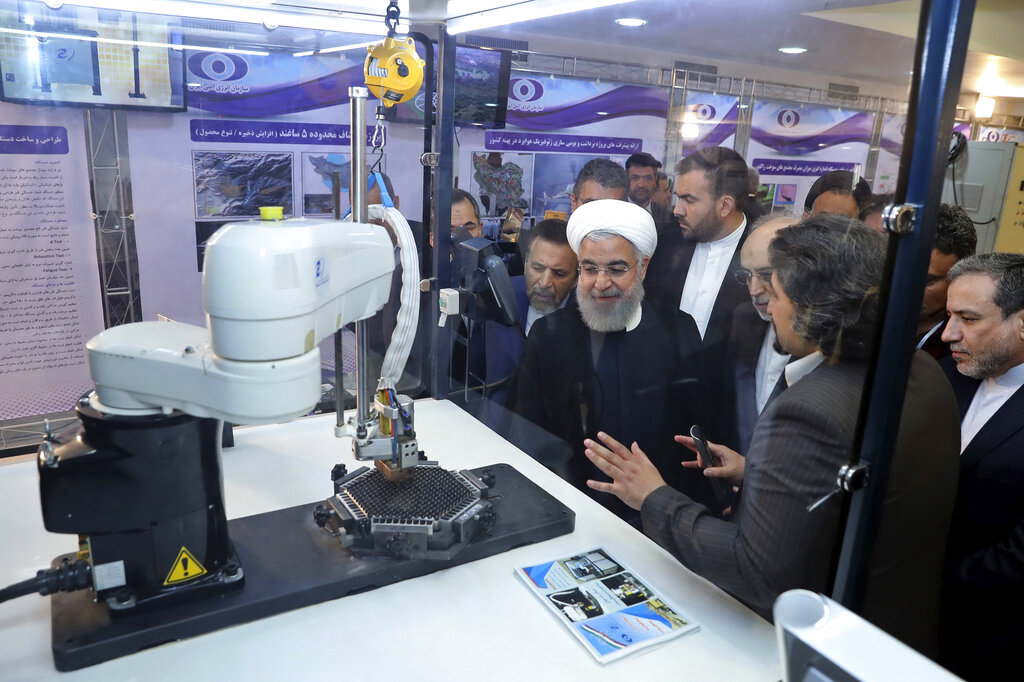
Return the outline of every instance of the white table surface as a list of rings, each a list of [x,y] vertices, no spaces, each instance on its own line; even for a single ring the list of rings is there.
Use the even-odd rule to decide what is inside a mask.
[[[574,533],[429,575],[159,647],[70,673],[56,673],[50,651],[50,612],[48,598],[31,595],[0,604],[0,679],[7,680],[248,680],[530,680],[778,680],[781,676],[773,626],[709,583],[686,569],[665,551],[452,404],[427,400],[416,402],[416,427],[421,449],[447,469],[464,469],[506,461],[577,512]],[[628,565],[702,629],[605,665],[600,665],[513,575],[513,568],[576,553],[599,545]],[[331,495],[330,467],[342,460],[354,471],[350,440],[333,438],[333,414],[271,426],[235,428],[236,447],[224,451],[223,460],[227,514],[229,519],[319,501]],[[25,456],[0,465],[0,587],[28,578],[58,555],[77,549],[76,537],[46,533],[42,524],[34,457]]]

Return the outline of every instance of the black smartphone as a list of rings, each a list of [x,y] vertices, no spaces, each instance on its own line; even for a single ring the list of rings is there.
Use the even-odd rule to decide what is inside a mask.
[[[702,431],[699,425],[693,425],[690,430],[690,435],[696,446],[705,468],[720,466],[720,462],[711,454],[706,442],[702,435]],[[722,480],[716,477],[708,478],[717,503],[723,508],[727,507],[729,503],[729,495]]]

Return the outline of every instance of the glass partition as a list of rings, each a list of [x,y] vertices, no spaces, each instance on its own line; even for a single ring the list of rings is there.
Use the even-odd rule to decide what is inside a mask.
[[[363,130],[353,129],[350,87],[366,85],[366,51],[385,36],[384,1],[371,8],[310,4],[161,2],[145,14],[111,2],[0,1],[0,301],[0,446],[7,455],[32,451],[50,418],[56,428],[72,419],[75,402],[92,388],[85,343],[104,329],[163,318],[204,328],[204,259],[207,242],[225,226],[260,229],[261,209],[277,206],[284,221],[329,221],[348,212],[352,137],[366,140],[368,204],[392,205],[408,222],[416,254],[386,253],[389,302],[364,327],[375,380],[394,330],[403,272],[419,310],[410,357],[397,383],[398,392],[454,402],[765,616],[778,590],[798,584],[829,591],[846,511],[845,495],[831,496],[840,467],[856,457],[862,390],[877,350],[879,295],[890,239],[882,235],[882,215],[909,172],[906,138],[920,7],[886,3],[732,2],[657,0],[534,18],[528,11],[503,19],[453,1],[443,18],[405,2],[397,39],[408,42],[401,67],[425,70],[426,84],[392,108],[368,98]],[[927,201],[950,203],[951,222],[976,235],[977,250],[1020,251],[1017,142],[1024,110],[1004,94],[991,112],[973,108],[997,81],[1011,87],[1022,63],[992,12],[978,12],[950,145],[945,190]],[[928,352],[915,354],[890,484],[908,510],[934,510],[912,539],[901,534],[905,515],[889,510],[875,540],[907,580],[918,566],[904,552],[938,565],[954,498],[958,417],[952,391],[929,352],[956,371],[943,335],[945,276],[957,257],[929,267],[915,342]],[[701,544],[605,489],[607,456],[640,457],[591,445],[601,432],[642,450],[659,479],[680,492],[645,490],[668,513],[709,535]],[[341,354],[319,326],[322,395],[313,412],[354,406],[356,313],[343,313]],[[932,611],[910,621],[878,621],[924,651],[934,652],[930,635],[914,628],[935,618]],[[872,572],[866,612],[898,597]],[[938,574],[932,570],[916,601],[933,610]],[[452,130],[432,126],[436,108],[451,100]],[[372,213],[398,246],[396,217]],[[317,262],[314,287],[350,273],[324,271]],[[245,340],[288,335],[255,326]],[[702,436],[710,452],[697,467],[695,436]],[[280,284],[293,274],[284,264],[267,275]],[[727,545],[745,556],[723,569]],[[916,310],[920,289],[901,294]],[[918,108],[940,110],[942,102],[920,100]],[[437,170],[451,163],[452,183]],[[717,477],[702,471],[713,458]]]

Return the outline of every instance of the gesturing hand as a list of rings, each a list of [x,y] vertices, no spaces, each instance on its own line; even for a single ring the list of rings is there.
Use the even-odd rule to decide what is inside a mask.
[[[588,480],[587,485],[593,489],[614,494],[630,507],[639,510],[647,496],[656,489],[666,484],[659,472],[635,442],[630,450],[602,431],[596,434],[603,445],[589,439],[584,440],[586,456],[603,472],[613,479],[612,483]]]

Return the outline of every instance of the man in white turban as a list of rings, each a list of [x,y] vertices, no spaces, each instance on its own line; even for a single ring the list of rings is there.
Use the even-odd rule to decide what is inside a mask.
[[[596,200],[577,207],[568,221],[567,238],[580,262],[575,304],[539,319],[532,328],[509,395],[508,407],[531,423],[513,428],[513,442],[587,493],[586,479],[602,475],[584,458],[582,442],[599,431],[621,435],[625,440],[664,444],[654,458],[662,474],[678,482],[685,472],[679,463],[688,454],[672,441],[673,429],[688,428],[686,406],[679,388],[694,384],[686,378],[694,376],[687,352],[699,346],[699,335],[691,318],[688,341],[681,342],[644,301],[643,278],[657,243],[657,229],[649,213],[640,207],[620,200]],[[639,523],[639,515],[611,496],[597,494],[596,499],[633,524]],[[544,435],[540,438],[533,427],[540,427]]]

